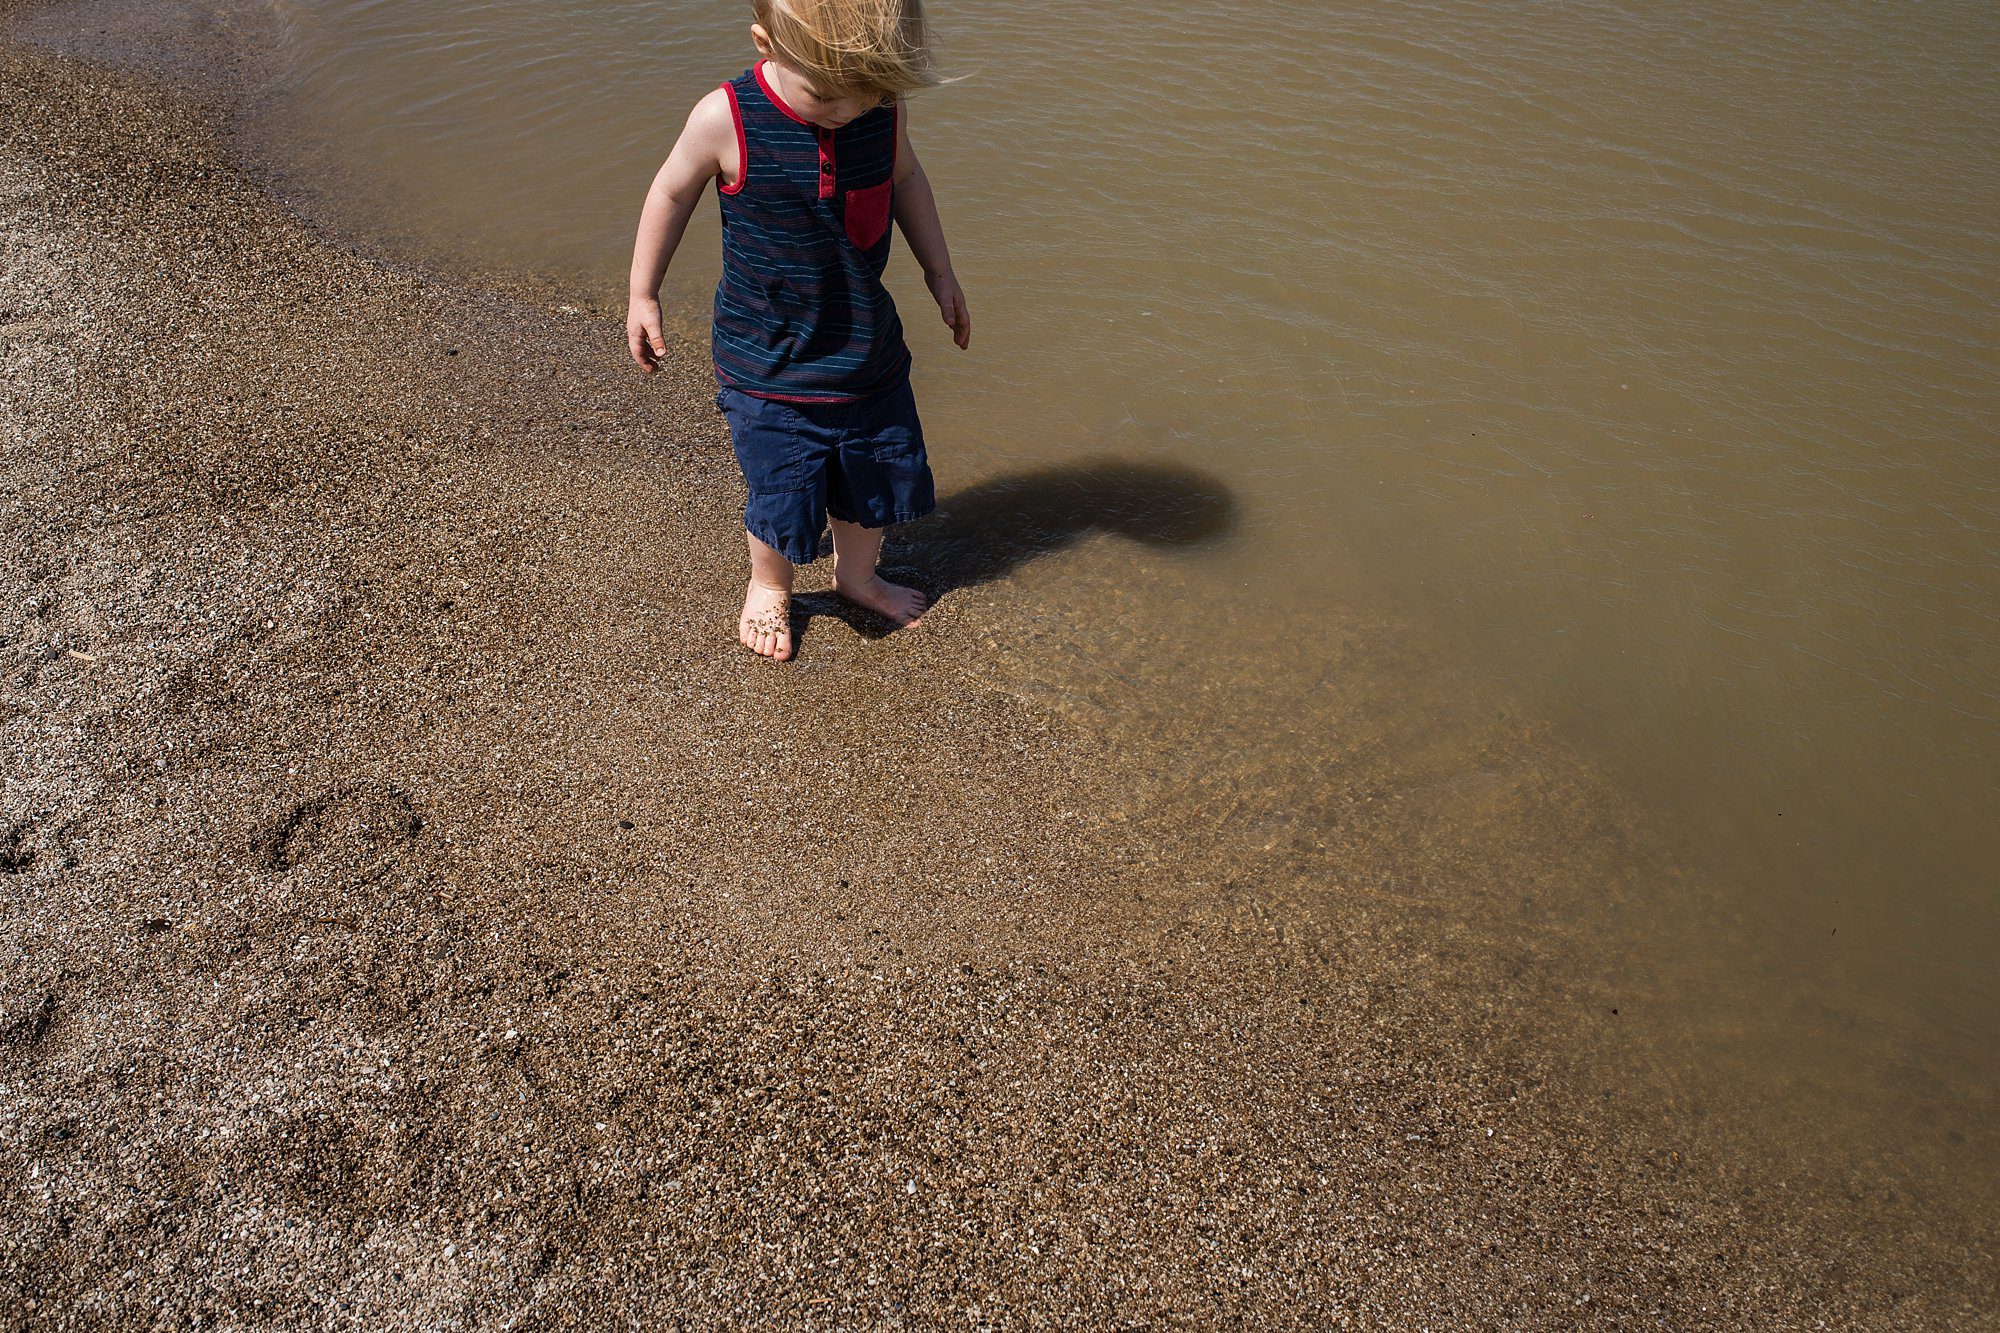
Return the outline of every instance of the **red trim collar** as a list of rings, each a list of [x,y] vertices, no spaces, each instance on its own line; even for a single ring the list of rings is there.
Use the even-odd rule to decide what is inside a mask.
[[[765,61],[758,61],[752,70],[761,89],[767,97],[780,111],[793,120],[816,130],[820,128],[796,112],[782,99],[764,73]]]

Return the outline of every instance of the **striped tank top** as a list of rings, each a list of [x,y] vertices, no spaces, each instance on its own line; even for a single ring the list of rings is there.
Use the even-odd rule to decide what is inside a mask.
[[[725,85],[735,119],[740,165],[736,183],[719,188],[725,263],[714,301],[713,355],[719,383],[756,396],[804,403],[863,400],[902,384],[911,361],[894,303],[881,279],[890,249],[891,194],[899,109],[894,103],[868,111],[836,130],[814,126],[788,107],[767,80],[762,62]]]

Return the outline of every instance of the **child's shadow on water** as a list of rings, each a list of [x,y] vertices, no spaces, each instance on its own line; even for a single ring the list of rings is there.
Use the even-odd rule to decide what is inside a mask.
[[[923,590],[934,607],[954,590],[1002,578],[1028,560],[1057,551],[1096,531],[1112,532],[1157,548],[1192,548],[1219,540],[1234,530],[1236,503],[1227,486],[1209,474],[1174,465],[1102,460],[993,479],[941,500],[933,515],[896,529],[880,563],[885,576]],[[795,635],[802,640],[813,618],[837,618],[865,637],[880,638],[895,630],[894,624],[829,592],[803,594],[794,600]]]

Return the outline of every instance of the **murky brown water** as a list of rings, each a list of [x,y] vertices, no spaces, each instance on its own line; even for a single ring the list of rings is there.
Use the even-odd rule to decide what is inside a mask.
[[[918,99],[911,119],[978,322],[972,354],[953,354],[905,254],[891,274],[915,342],[921,396],[944,488],[1107,454],[1192,468],[1222,480],[1241,514],[1235,539],[1177,564],[1172,599],[1104,601],[1182,628],[1183,651],[1118,676],[1222,684],[1312,670],[1309,645],[1361,582],[1444,633],[1469,689],[1516,697],[1601,763],[1652,817],[1675,863],[1649,907],[1602,928],[1673,982],[1655,1059],[1724,1068],[1746,1104],[1804,1096],[1809,1120],[1853,1113],[1881,1139],[1915,1086],[1989,1118],[2000,1081],[1996,795],[2000,665],[2000,9],[1985,3],[1711,3],[1231,5],[1195,0],[1113,18],[1089,8],[938,6],[958,84]],[[277,6],[293,93],[272,133],[297,187],[472,263],[547,271],[618,302],[639,198],[694,99],[748,63],[747,6],[510,0],[290,0]],[[667,297],[697,331],[719,263],[712,203],[670,273]],[[1046,688],[1087,694],[1120,641],[1108,608],[1082,651],[1030,657]],[[1339,738],[1238,720],[1258,772],[1302,768]],[[1075,570],[1050,592],[1071,613],[1101,592]]]

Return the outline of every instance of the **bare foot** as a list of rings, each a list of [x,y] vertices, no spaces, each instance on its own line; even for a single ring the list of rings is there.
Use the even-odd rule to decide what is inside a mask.
[[[900,626],[918,625],[928,602],[920,591],[885,581],[877,574],[871,573],[865,581],[843,582],[837,574],[834,581],[836,591],[845,598],[871,610]]]
[[[748,584],[745,601],[739,621],[739,637],[741,642],[758,654],[781,661],[789,659],[793,648],[789,612],[790,595],[788,591],[759,584],[753,580]]]

